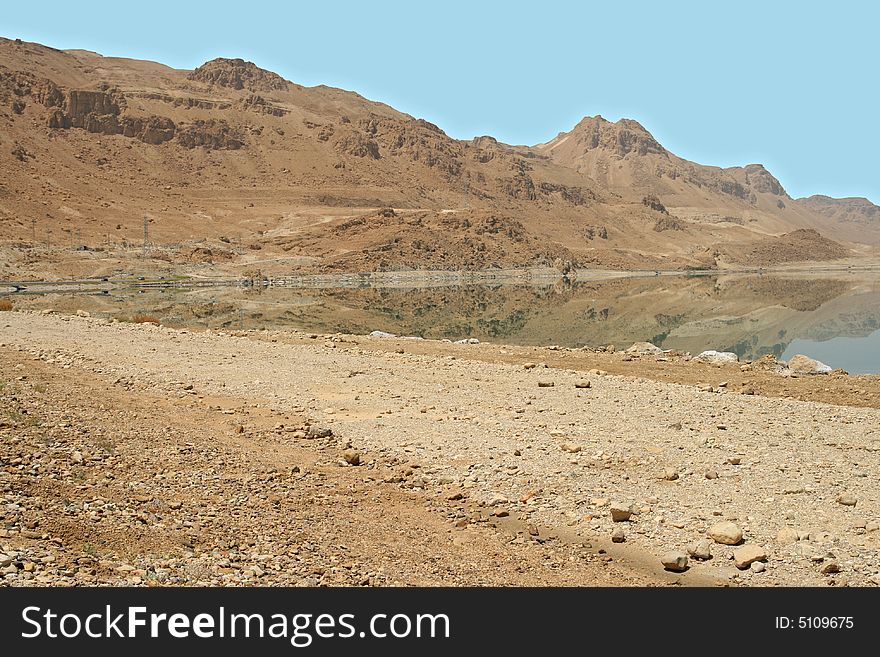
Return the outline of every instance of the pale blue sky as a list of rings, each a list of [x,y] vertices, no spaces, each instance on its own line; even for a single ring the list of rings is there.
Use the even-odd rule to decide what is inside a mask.
[[[878,91],[880,3],[865,1],[808,2],[740,0],[736,3],[668,2],[488,2],[448,0],[441,2],[226,2],[57,2],[5,3],[0,14],[0,34],[63,48],[83,48],[109,55],[156,60],[180,68],[192,68],[215,56],[243,57],[303,85],[325,84],[350,89],[437,124],[455,138],[490,134],[507,143],[538,144],[573,126],[584,114],[634,118],[644,124],[662,144],[677,154],[702,163],[723,166],[760,162],[768,166],[793,196],[821,193],[837,196],[865,196],[880,204]]]

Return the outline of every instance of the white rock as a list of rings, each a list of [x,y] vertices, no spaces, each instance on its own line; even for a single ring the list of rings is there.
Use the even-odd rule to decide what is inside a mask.
[[[663,350],[650,342],[637,342],[625,350],[626,353],[653,354],[657,354],[662,353]]]
[[[713,350],[707,350],[702,352],[691,360],[713,363],[731,363],[738,362],[738,355],[732,352],[720,352]]]
[[[788,362],[788,367],[789,371],[799,374],[826,374],[832,371],[831,367],[817,360],[799,354],[792,357]]]

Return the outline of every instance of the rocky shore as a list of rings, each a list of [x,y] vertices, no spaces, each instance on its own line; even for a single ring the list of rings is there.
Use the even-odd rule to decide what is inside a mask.
[[[454,343],[393,337],[307,334],[293,331],[199,332],[26,311],[0,312],[0,580],[5,585],[198,585],[254,584],[323,585],[622,585],[880,585],[880,496],[874,483],[880,473],[880,377],[817,372],[816,364],[767,360],[745,363],[711,353],[698,358],[641,345],[595,350]]]

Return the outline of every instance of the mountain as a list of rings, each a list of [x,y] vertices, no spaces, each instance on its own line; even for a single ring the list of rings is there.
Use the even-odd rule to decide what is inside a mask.
[[[876,220],[854,221],[861,209],[830,211],[830,204],[789,198],[776,179],[759,164],[727,170],[695,164],[670,154],[636,121],[587,118],[571,131],[537,147],[509,146],[487,136],[467,141],[452,139],[435,125],[348,91],[323,86],[303,87],[241,59],[217,58],[187,72],[156,63],[104,56],[84,50],[61,51],[37,44],[0,39],[0,277],[109,274],[135,269],[201,273],[220,273],[441,268],[481,269],[495,267],[720,268],[841,259],[868,253],[880,240]]]
[[[852,224],[856,227],[863,228],[867,237],[874,236],[880,226],[880,208],[865,198],[856,197],[838,199],[822,195],[815,195],[799,199],[798,203],[815,213],[837,224]]]
[[[585,118],[569,132],[560,134],[550,142],[536,146],[535,150],[548,156],[555,162],[574,169],[626,198],[657,197],[668,211],[680,218],[702,223],[709,222],[734,223],[748,226],[754,230],[777,234],[793,227],[813,229],[838,240],[875,245],[880,244],[880,210],[866,199],[835,199],[815,196],[805,199],[792,199],[777,179],[761,164],[724,168],[701,165],[680,158],[665,149],[638,122],[627,119],[611,122],[597,116]]]

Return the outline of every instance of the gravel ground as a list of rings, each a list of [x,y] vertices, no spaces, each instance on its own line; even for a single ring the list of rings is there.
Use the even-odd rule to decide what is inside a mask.
[[[523,572],[549,559],[560,564],[545,574],[532,570],[532,582],[593,584],[716,583],[735,585],[880,585],[880,496],[876,484],[880,468],[880,409],[727,392],[729,385],[696,386],[530,363],[492,362],[484,345],[448,345],[426,341],[396,341],[394,351],[375,348],[382,337],[199,333],[43,313],[11,312],[0,315],[0,342],[6,356],[42,360],[48,376],[80,377],[129,396],[123,408],[91,400],[94,424],[121,412],[149,464],[150,481],[160,477],[187,494],[182,511],[199,501],[215,504],[210,524],[199,514],[194,531],[182,524],[175,565],[158,566],[169,583],[225,582],[218,561],[229,560],[230,546],[203,544],[201,530],[211,526],[227,529],[278,525],[293,484],[287,450],[303,450],[334,479],[355,473],[362,495],[421,495],[430,506],[432,531],[444,536],[420,546],[448,571],[432,577],[413,564],[400,569],[407,577],[388,576],[388,568],[408,555],[385,564],[385,574],[363,554],[348,583],[529,583],[514,565],[493,574],[475,547],[494,540]],[[328,525],[310,543],[325,551],[345,518],[345,540],[376,541],[395,529],[386,520],[340,512],[352,498],[335,493],[340,498],[319,521]],[[269,529],[274,542],[235,547],[236,553],[268,557],[266,572],[275,573],[273,558],[287,558],[297,538],[284,529]],[[9,453],[6,466],[7,540],[22,540],[22,529],[18,482]],[[150,438],[139,432],[151,417],[132,408],[143,405],[166,409]],[[0,377],[10,385],[24,386],[31,375],[27,359]],[[677,576],[662,569],[669,552],[689,554],[687,571]],[[740,545],[726,545],[720,529],[708,530],[724,520],[743,533]],[[298,572],[263,583],[322,583],[323,576]],[[71,476],[60,472],[43,475],[40,465],[32,476],[43,489]],[[53,448],[51,430],[45,448],[62,450],[66,459],[86,458],[69,440]],[[809,377],[811,387],[847,386],[847,377]],[[175,575],[200,559],[208,561],[202,578]],[[687,363],[705,378],[725,376],[725,369]],[[453,549],[469,547],[473,558],[456,569]],[[3,435],[21,436],[21,416],[8,420]],[[402,501],[376,499],[370,504],[373,514]],[[222,440],[197,424],[226,426]],[[139,543],[129,559],[145,559],[148,545]],[[264,500],[250,506],[261,495],[278,497],[280,510]],[[51,427],[63,421],[66,408],[56,408]],[[74,509],[68,523],[82,522],[82,508]],[[131,563],[143,580],[151,570]],[[183,421],[198,422],[177,437]],[[546,361],[553,363],[558,349],[548,348]],[[128,487],[135,492],[140,482],[128,477]],[[42,431],[36,424],[29,428],[31,439]],[[253,472],[240,461],[262,464]],[[267,426],[251,425],[257,414]]]

